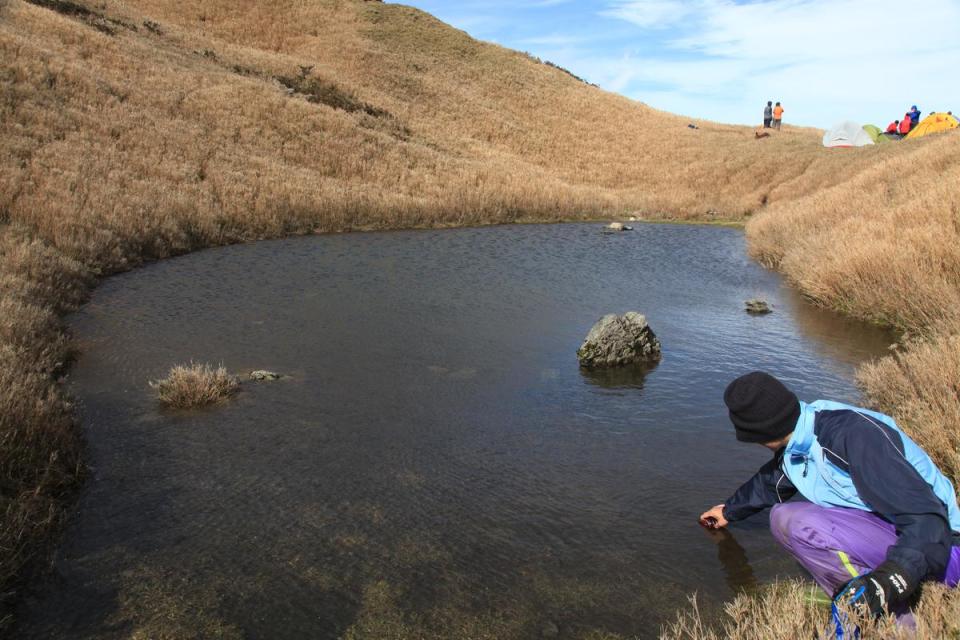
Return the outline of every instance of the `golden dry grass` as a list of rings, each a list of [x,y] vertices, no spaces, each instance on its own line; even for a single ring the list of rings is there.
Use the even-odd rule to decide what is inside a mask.
[[[799,289],[818,303],[869,320],[895,326],[908,332],[898,352],[862,368],[858,376],[871,403],[894,416],[953,479],[960,478],[960,186],[960,135],[953,133],[922,139],[923,145],[910,146],[905,153],[883,160],[846,183],[771,207],[748,222],[747,231],[751,252],[763,262],[784,272]]]
[[[819,189],[792,201],[775,204],[750,221],[747,230],[752,253],[764,263],[781,269],[801,290],[820,303],[861,317],[918,332],[953,325],[960,319],[960,174],[960,135],[952,133],[920,139],[903,147],[903,152],[879,161],[852,179],[834,187]]]
[[[157,393],[159,401],[166,406],[177,408],[194,408],[222,402],[238,391],[240,382],[222,366],[215,368],[208,364],[191,363],[186,365],[175,365],[164,378],[149,384]]]
[[[943,333],[927,340],[919,340],[911,344],[906,351],[862,367],[859,373],[859,379],[868,396],[882,409],[896,415],[899,422],[908,428],[912,437],[935,458],[941,467],[956,483],[960,475],[960,334],[956,331]]]
[[[704,122],[691,131],[687,120],[600,90],[525,55],[480,42],[412,8],[358,0],[212,0],[197,4],[180,0],[33,1],[0,0],[0,484],[0,593],[12,594],[18,574],[51,537],[82,471],[80,435],[57,380],[71,355],[58,318],[83,302],[96,278],[152,260],[214,245],[296,233],[591,218],[631,213],[650,218],[739,220],[762,211],[750,227],[751,246],[764,261],[779,266],[816,300],[854,313],[907,327],[955,327],[956,192],[958,136],[839,152],[822,148],[816,131],[792,128],[757,141],[751,129]],[[927,374],[946,390],[957,381],[928,371],[920,350],[877,366],[893,368],[899,377],[865,376],[869,389],[909,426],[931,414],[945,433],[957,414],[955,394],[939,408],[909,390]],[[840,238],[844,251],[827,250],[827,240]],[[924,181],[894,181],[901,171]]]
[[[817,589],[806,582],[792,581],[777,584],[764,590],[759,596],[741,595],[725,607],[726,618],[719,625],[703,620],[693,597],[691,609],[679,613],[675,621],[661,630],[660,640],[750,640],[832,638],[836,636],[836,628],[831,618],[830,608],[817,600],[823,596],[810,589]],[[960,591],[939,585],[927,585],[915,614],[917,628],[913,630],[896,624],[892,618],[875,621],[859,622],[861,637],[888,640],[942,640],[960,636]],[[853,638],[857,625],[854,616],[847,616],[843,629],[845,637]]]

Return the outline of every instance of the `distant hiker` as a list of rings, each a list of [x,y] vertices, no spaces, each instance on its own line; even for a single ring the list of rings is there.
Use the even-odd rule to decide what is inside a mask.
[[[918,109],[914,104],[909,112],[911,122],[910,127],[912,129],[919,124],[921,112]]]
[[[773,110],[773,116],[772,125],[775,130],[780,130],[782,121],[782,117],[784,110],[780,102],[776,102],[776,105]]]
[[[900,140],[903,136],[900,132],[901,122],[900,120],[896,120],[889,124],[886,130],[883,134],[885,137],[891,140]]]
[[[715,506],[700,516],[701,525],[718,529],[772,507],[770,522],[772,534],[837,602],[849,604],[858,615],[877,617],[886,613],[906,614],[921,581],[939,581],[955,588],[960,580],[960,512],[954,487],[923,450],[898,428],[892,417],[828,400],[804,403],[776,378],[764,372],[751,372],[732,381],[723,395],[739,441],[762,444],[775,454],[723,504]],[[785,502],[799,493],[806,501]]]
[[[911,117],[908,111],[900,123],[899,132],[901,135],[905,135],[909,133],[912,127],[912,122]]]
[[[771,124],[773,116],[773,112],[772,101],[768,101],[766,106],[764,110],[763,123],[763,128],[771,128]]]

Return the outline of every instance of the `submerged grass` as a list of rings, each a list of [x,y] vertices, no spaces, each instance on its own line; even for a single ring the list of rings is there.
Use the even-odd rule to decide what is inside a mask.
[[[151,387],[156,390],[160,403],[175,408],[194,408],[222,402],[239,390],[239,380],[222,366],[215,368],[208,364],[191,363],[187,365],[175,365],[164,379],[149,383]]]
[[[900,353],[864,369],[861,377],[873,401],[890,411],[956,476],[960,322],[958,318],[960,135],[842,152],[822,149],[816,131],[790,128],[759,141],[750,129],[700,121],[695,131],[684,119],[600,90],[520,53],[479,42],[410,7],[357,0],[297,2],[128,0],[121,3],[0,0],[0,595],[6,608],[29,561],[42,558],[83,471],[79,430],[58,381],[71,356],[59,317],[83,302],[96,279],[153,260],[224,243],[323,231],[544,221],[634,214],[648,220],[751,220],[747,228],[753,254],[782,271],[819,303],[908,329],[918,338]]]

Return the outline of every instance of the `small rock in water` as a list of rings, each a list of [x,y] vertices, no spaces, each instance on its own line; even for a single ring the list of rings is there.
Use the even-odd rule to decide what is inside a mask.
[[[751,314],[767,314],[772,312],[772,309],[767,301],[757,298],[746,300],[745,305],[745,310]]]
[[[648,362],[658,360],[661,356],[661,346],[660,342],[647,323],[645,316],[637,312],[629,312],[621,316],[610,314],[603,317],[593,326],[583,343],[576,353],[581,366],[589,369],[621,366],[639,362]]]
[[[541,632],[542,637],[547,638],[556,638],[559,634],[559,629],[557,625],[551,621],[547,621],[543,626]]]
[[[275,372],[264,370],[258,370],[250,373],[250,379],[256,381],[267,381],[278,380],[283,376]]]

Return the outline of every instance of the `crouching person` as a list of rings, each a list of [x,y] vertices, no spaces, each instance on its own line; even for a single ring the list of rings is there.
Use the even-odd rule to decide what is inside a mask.
[[[960,512],[954,487],[919,446],[902,432],[890,416],[822,399],[807,405],[778,380],[765,372],[754,372],[733,380],[723,395],[739,441],[761,444],[774,452],[773,458],[725,502],[700,515],[702,525],[720,528],[771,507],[770,522],[774,538],[791,553],[825,591],[863,616],[906,615],[922,581],[933,580],[955,588],[960,580]],[[806,500],[786,502],[798,493]]]

